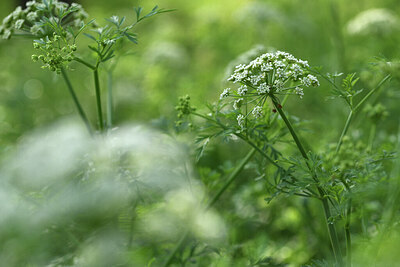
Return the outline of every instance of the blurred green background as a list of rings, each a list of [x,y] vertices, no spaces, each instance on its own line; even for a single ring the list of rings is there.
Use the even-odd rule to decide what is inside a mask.
[[[105,1],[84,0],[80,2],[88,12],[101,25],[106,17],[114,15],[134,17],[133,7],[141,5],[148,11],[156,4],[163,8],[171,8],[177,11],[158,16],[144,22],[136,28],[139,38],[139,45],[130,46],[132,54],[120,58],[117,67],[113,72],[113,86],[115,93],[116,123],[133,122],[147,122],[151,120],[172,121],[177,96],[189,94],[196,106],[201,107],[207,102],[215,101],[226,86],[226,77],[232,62],[240,55],[251,49],[267,50],[274,49],[290,52],[297,57],[308,60],[312,66],[323,66],[322,72],[356,72],[360,75],[377,56],[393,60],[399,57],[399,33],[396,22],[365,33],[355,34],[348,30],[348,23],[361,12],[373,8],[384,8],[396,19],[400,8],[396,0],[373,1],[369,0],[346,1],[342,0],[272,1],[226,1],[186,1],[182,0],[144,1],[129,1],[125,0]],[[40,68],[39,64],[31,61],[30,57],[33,52],[31,41],[14,38],[12,41],[0,41],[1,67],[0,72],[0,139],[3,144],[13,140],[31,128],[48,123],[66,115],[77,115],[64,84],[58,76]],[[296,115],[304,119],[316,119],[312,130],[317,131],[312,138],[323,133],[332,138],[338,135],[324,128],[318,122],[329,116],[332,125],[342,125],[347,110],[341,101],[325,101],[331,90],[324,82],[321,88],[307,91],[301,105],[291,106]],[[91,74],[75,63],[72,79],[84,106],[91,119],[95,120],[94,91]],[[0,16],[4,17],[16,7],[13,1],[3,0],[0,4]],[[106,70],[102,69],[104,91],[107,85]]]

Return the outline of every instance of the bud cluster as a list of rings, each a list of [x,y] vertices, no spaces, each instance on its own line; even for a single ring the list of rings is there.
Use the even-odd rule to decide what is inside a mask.
[[[40,56],[36,54],[32,55],[32,60],[36,62],[37,61],[41,61],[43,64],[42,68],[48,68],[49,70],[57,72],[58,74],[61,73],[61,68],[65,66],[73,60],[73,54],[77,48],[75,44],[70,45],[65,43],[61,46],[62,42],[60,40],[61,37],[54,33],[52,37],[45,37],[45,39],[35,40],[33,44],[34,48],[41,52]]]
[[[25,34],[40,37],[44,37],[52,34],[54,31],[48,22],[54,23],[65,28],[70,27],[73,29],[78,29],[84,25],[84,20],[89,16],[82,7],[81,5],[74,3],[70,5],[66,3],[57,0],[49,1],[39,0],[41,1],[28,1],[24,10],[19,5],[12,13],[5,17],[0,27],[0,36],[4,39],[10,39],[13,34]]]

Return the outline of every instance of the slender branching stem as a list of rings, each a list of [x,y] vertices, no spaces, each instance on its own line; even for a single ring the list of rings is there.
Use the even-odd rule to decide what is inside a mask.
[[[352,265],[352,253],[351,234],[350,230],[351,216],[352,202],[352,198],[350,197],[347,205],[346,216],[345,230],[346,244],[346,265],[347,267],[351,267]]]
[[[277,164],[278,163],[274,160],[268,155],[263,151],[255,144],[244,135],[240,133],[233,133],[233,134],[247,143],[252,147],[255,149],[262,155],[272,164],[278,168],[282,168]],[[229,129],[228,128],[220,122],[210,117],[194,112],[191,113],[194,115],[200,117],[204,119],[212,122],[217,124],[220,127],[225,130]]]
[[[387,81],[388,81],[391,76],[387,75],[380,81],[376,87],[371,90],[368,94],[364,96],[362,100],[353,108],[350,111],[343,130],[339,139],[336,149],[336,153],[338,153],[342,144],[344,136],[346,135],[354,115],[364,104],[375,92],[377,92],[380,87]]]
[[[79,114],[90,134],[92,135],[93,133],[90,123],[79,101],[67,74],[64,68],[61,68],[61,73],[64,80],[70,93],[74,103],[75,103],[76,106]]]
[[[102,111],[101,98],[101,94],[99,78],[98,71],[98,65],[97,65],[93,72],[94,74],[94,79],[96,96],[96,100],[98,115],[99,124],[99,128],[100,132],[103,132],[104,130],[104,123]]]
[[[206,209],[210,208],[218,201],[221,196],[232,183],[234,181],[235,181],[238,176],[238,174],[242,171],[244,167],[250,160],[253,156],[256,151],[256,148],[252,148],[246,156],[234,170],[229,176],[226,182],[209,202]]]
[[[387,75],[379,82],[377,86],[370,91],[369,91],[367,95],[365,95],[363,99],[353,108],[354,112],[355,112],[362,107],[367,100],[375,93],[380,89],[382,85],[388,81],[391,77],[390,73],[389,75]]]
[[[225,183],[218,191],[214,196],[209,202],[206,207],[206,211],[207,210],[213,207],[215,203],[219,200],[222,195],[231,184],[237,179],[239,174],[250,160],[252,158],[256,151],[256,149],[252,148],[246,156],[233,171],[229,176]],[[177,244],[168,256],[166,261],[164,262],[163,266],[169,266],[173,260],[175,256],[181,249],[184,245],[187,238],[188,238],[189,232],[190,231],[186,230],[182,237],[179,240]]]
[[[107,99],[107,126],[109,129],[112,128],[113,122],[113,108],[114,110],[113,103],[113,90],[112,86],[113,84],[112,75],[112,71],[108,71],[108,83],[107,90],[108,94]]]
[[[174,248],[168,256],[166,260],[163,264],[162,266],[166,267],[170,265],[172,262],[176,254],[181,250],[185,243],[189,235],[189,231],[187,230],[186,230]]]
[[[336,155],[339,151],[343,142],[343,139],[345,135],[346,135],[348,130],[353,117],[353,110],[350,110],[349,114],[344,127],[343,129],[340,137],[336,147],[336,153],[335,151]]]
[[[336,147],[336,155],[340,150],[342,144],[344,136],[346,135],[355,113],[358,111],[371,96],[378,91],[383,84],[388,81],[391,76],[387,75],[379,82],[377,86],[373,89],[352,109],[350,111],[344,127],[343,129]],[[344,228],[345,228],[346,244],[346,263],[347,267],[351,267],[352,263],[352,258],[351,235],[350,229],[351,217],[352,201],[351,192],[351,188],[345,183],[346,188],[350,195],[347,205],[346,210],[346,220]],[[373,139],[375,135],[376,128],[376,124],[374,124],[371,129],[368,145],[368,149],[372,149]]]
[[[95,70],[96,67],[82,59],[77,57],[74,57],[73,59],[78,62],[84,65],[92,70]]]
[[[331,213],[328,200],[329,198],[322,188],[318,184],[316,185],[319,195],[320,193],[321,200],[323,205],[326,222],[331,243],[334,255],[336,261],[339,266],[343,266],[343,261],[338,238],[335,226],[331,221],[330,223]],[[311,167],[308,162],[309,158],[303,146],[294,129],[289,120],[283,111],[281,106],[278,102],[277,98],[273,95],[270,95],[273,103],[276,109],[285,123],[295,142],[299,150],[306,162],[308,168],[312,174],[314,180],[318,183],[318,179],[314,171]]]

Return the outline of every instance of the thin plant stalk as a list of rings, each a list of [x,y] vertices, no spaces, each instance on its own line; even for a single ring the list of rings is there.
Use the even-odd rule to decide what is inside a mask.
[[[242,171],[245,166],[250,160],[253,156],[257,150],[253,147],[246,156],[239,164],[229,176],[226,182],[218,191],[214,196],[209,202],[207,205],[205,210],[207,210],[213,207],[215,203],[219,200],[222,195],[231,184],[238,178],[238,174]],[[181,249],[184,245],[187,238],[188,238],[189,232],[190,231],[186,230],[182,237],[179,240],[176,246],[175,247],[168,256],[167,260],[164,262],[163,266],[169,266],[173,260],[175,256]]]
[[[233,133],[235,136],[239,138],[245,142],[250,146],[253,148],[262,156],[278,169],[283,169],[283,167],[278,164],[276,160],[272,159],[267,153],[262,150],[254,143],[244,135],[240,133]],[[218,121],[209,117],[203,115],[195,112],[192,112],[192,114],[199,117],[217,124],[219,126],[223,129],[225,130],[229,129],[227,127]],[[309,197],[310,196],[320,199],[320,198],[313,190],[309,188],[308,190],[310,193]],[[272,124],[275,120],[276,120],[277,116],[276,114],[271,121]],[[302,196],[299,194],[295,193],[295,195]],[[286,100],[285,98],[284,101]]]
[[[353,110],[350,110],[348,117],[345,124],[344,129],[343,129],[337,145],[335,153],[337,154],[339,151],[343,142],[343,139],[345,135],[346,135],[348,130],[353,117]]]
[[[101,96],[100,84],[99,80],[98,69],[97,66],[93,72],[94,74],[94,79],[96,96],[96,100],[98,115],[99,124],[99,128],[100,132],[103,132],[104,130],[104,122],[102,113]]]
[[[351,235],[350,228],[351,216],[352,202],[352,198],[350,197],[347,207],[346,216],[345,230],[346,244],[346,265],[347,267],[351,267],[352,265],[352,250]],[[351,195],[351,190],[350,193]]]
[[[328,220],[331,218],[331,213],[328,200],[326,195],[324,191],[321,187],[317,185],[317,189],[320,195],[324,210],[325,217],[329,235],[334,255],[335,259],[339,266],[343,266],[343,262],[342,255],[338,238],[336,230],[335,225]],[[276,109],[285,123],[295,142],[299,150],[303,157],[306,161],[307,166],[311,172],[312,170],[314,181],[319,182],[314,172],[310,167],[308,162],[309,158],[304,148],[293,127],[283,111],[281,106],[278,102],[275,96],[271,95],[272,101]]]
[[[90,134],[91,136],[93,133],[93,132],[89,121],[79,101],[67,74],[64,68],[61,68],[61,73],[63,78],[65,82],[77,109],[79,114]]]
[[[390,75],[387,75],[380,81],[376,87],[372,90],[352,109],[350,111],[347,119],[345,125],[338,142],[335,153],[337,154],[340,150],[343,140],[344,136],[346,135],[349,128],[355,112],[359,110],[368,99],[390,78]],[[352,205],[351,190],[349,186],[345,183],[345,185],[350,194],[349,200],[347,204],[346,211],[345,235],[346,239],[346,263],[348,267],[351,267],[352,257],[351,239],[350,224],[350,220]],[[370,149],[372,149],[373,138],[375,135],[376,127],[375,123],[371,130],[368,147]]]
[[[113,103],[113,91],[112,84],[113,86],[112,72],[110,71],[108,71],[108,83],[107,94],[108,92],[107,99],[107,125],[108,129],[111,129],[113,124],[113,108],[114,110]]]

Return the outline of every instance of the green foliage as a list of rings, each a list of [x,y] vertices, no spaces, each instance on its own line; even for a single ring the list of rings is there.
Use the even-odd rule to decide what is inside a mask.
[[[399,200],[398,128],[399,36],[399,8],[394,1],[299,1],[196,1],[166,0],[163,5],[176,7],[178,11],[144,23],[147,19],[172,10],[160,9],[152,0],[133,10],[131,1],[85,0],[85,9],[97,18],[108,17],[104,20],[93,20],[79,4],[70,5],[54,0],[33,1],[5,16],[13,10],[7,1],[0,1],[0,13],[6,17],[0,27],[0,36],[11,41],[0,42],[0,88],[1,200],[0,263],[9,266],[363,266],[372,264],[393,267],[399,260],[395,250],[398,246]],[[74,105],[87,130],[64,121],[54,124],[61,117],[74,113]],[[132,121],[148,125],[152,128],[129,126]],[[53,72],[40,72],[38,65]],[[29,56],[38,64],[27,64]],[[49,124],[48,129],[30,131]],[[175,108],[176,98],[183,94]],[[144,43],[137,46],[139,36]]]

